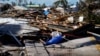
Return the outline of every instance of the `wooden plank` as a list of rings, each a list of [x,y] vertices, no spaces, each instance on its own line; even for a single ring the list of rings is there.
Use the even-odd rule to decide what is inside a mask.
[[[51,29],[52,29],[62,32],[67,32],[73,29],[69,28],[68,28],[58,25],[48,25],[47,27]]]
[[[33,44],[31,44],[27,42],[25,42],[25,43],[26,55],[29,56],[34,56],[36,52],[34,48]]]
[[[49,56],[42,43],[35,43],[36,48],[39,56]]]
[[[42,43],[31,43],[25,42],[25,45],[27,56],[48,56],[48,54],[45,49]]]
[[[95,33],[91,32],[88,31],[87,33],[95,36],[100,37],[100,34]]]

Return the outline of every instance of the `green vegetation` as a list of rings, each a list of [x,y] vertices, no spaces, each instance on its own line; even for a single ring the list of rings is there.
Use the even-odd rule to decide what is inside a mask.
[[[66,0],[56,0],[58,1],[54,2],[54,5],[55,7],[62,6],[65,8],[69,7],[68,6],[68,1]]]
[[[78,2],[77,4],[79,8],[79,12],[80,14],[83,13],[85,17],[85,20],[88,21],[94,20],[96,24],[100,24],[100,11],[99,14],[97,14],[98,12],[95,11],[100,10],[100,0],[86,0],[84,1],[80,0],[79,4]]]

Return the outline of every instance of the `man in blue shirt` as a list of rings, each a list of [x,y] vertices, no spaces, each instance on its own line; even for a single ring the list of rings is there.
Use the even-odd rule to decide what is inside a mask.
[[[45,17],[45,19],[47,19],[47,15],[50,13],[48,8],[44,8],[43,11],[43,13]]]

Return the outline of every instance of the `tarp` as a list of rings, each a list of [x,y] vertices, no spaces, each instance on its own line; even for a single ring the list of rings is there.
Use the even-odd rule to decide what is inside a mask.
[[[47,41],[45,45],[49,45],[61,43],[63,39],[62,37],[64,36],[61,35],[59,36],[54,37],[48,41]]]

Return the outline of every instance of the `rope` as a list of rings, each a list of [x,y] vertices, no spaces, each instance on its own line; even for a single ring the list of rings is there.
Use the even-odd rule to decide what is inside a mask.
[[[46,51],[48,55],[49,56],[50,56],[50,53],[49,52],[43,43],[42,43],[44,48]]]
[[[44,48],[46,51],[48,55],[49,56],[50,56],[50,54],[46,47],[45,48],[45,44],[44,44],[42,39],[40,39],[40,43],[42,43]]]

